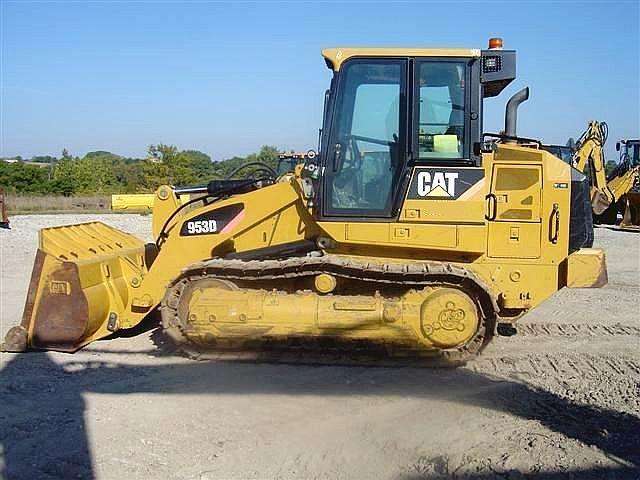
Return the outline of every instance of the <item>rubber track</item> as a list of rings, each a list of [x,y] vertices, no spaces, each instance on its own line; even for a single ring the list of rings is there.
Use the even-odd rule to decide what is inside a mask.
[[[448,286],[462,289],[478,301],[485,319],[493,319],[498,309],[495,296],[491,295],[489,288],[471,272],[457,265],[442,262],[386,263],[356,260],[352,258],[333,255],[314,257],[294,257],[281,260],[236,260],[214,259],[191,265],[169,286],[161,307],[164,327],[178,347],[191,343],[184,333],[181,320],[178,316],[177,309],[182,293],[189,283],[207,278],[248,281],[279,280],[312,277],[321,273],[328,273],[341,278],[378,284],[382,286],[395,285],[421,288],[429,286]],[[352,342],[355,348],[345,347],[344,342],[333,350],[320,353],[314,347],[261,349],[257,351],[242,352],[226,351],[204,352],[200,349],[181,348],[193,358],[210,360],[259,361],[293,363],[364,365],[368,364],[383,365],[458,366],[478,354],[491,337],[484,324],[474,339],[462,347],[440,351],[436,357],[431,353],[427,356],[372,358],[368,351],[357,351],[360,343]]]

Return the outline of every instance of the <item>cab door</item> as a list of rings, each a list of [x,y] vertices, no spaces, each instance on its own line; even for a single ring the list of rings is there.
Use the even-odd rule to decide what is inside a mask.
[[[541,210],[542,188],[542,165],[502,164],[498,163],[493,165],[490,191],[487,198],[488,242],[488,256],[498,258],[523,258],[532,259],[539,258],[541,253],[541,241],[542,227]]]
[[[407,74],[408,62],[404,59],[356,59],[347,61],[342,68],[330,136],[327,159],[323,176],[322,218],[354,222],[393,217],[393,207],[400,193],[402,174],[406,161]]]

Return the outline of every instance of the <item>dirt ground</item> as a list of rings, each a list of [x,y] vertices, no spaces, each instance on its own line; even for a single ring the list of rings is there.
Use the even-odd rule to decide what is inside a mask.
[[[204,362],[158,353],[149,330],[138,336],[98,342],[73,355],[56,353],[0,354],[0,474],[6,478],[193,479],[387,479],[410,480],[447,478],[640,479],[640,235],[600,228],[596,232],[596,245],[607,249],[610,285],[600,290],[563,290],[522,320],[517,336],[496,338],[481,358],[458,370]],[[11,231],[0,230],[0,335],[20,319],[37,242],[37,230],[42,227],[97,219],[146,238],[151,218],[134,215],[13,216]]]

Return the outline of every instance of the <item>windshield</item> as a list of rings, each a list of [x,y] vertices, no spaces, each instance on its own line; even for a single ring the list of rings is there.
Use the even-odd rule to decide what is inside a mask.
[[[632,165],[636,165],[640,164],[640,143],[626,143],[626,153]]]
[[[552,154],[564,161],[566,163],[572,166],[574,151],[571,147],[567,146],[553,145],[543,145],[542,148]]]

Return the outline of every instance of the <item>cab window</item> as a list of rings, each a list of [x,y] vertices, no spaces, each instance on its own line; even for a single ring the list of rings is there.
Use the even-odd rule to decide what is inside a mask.
[[[419,63],[417,79],[418,115],[417,135],[418,143],[418,159],[459,159],[465,157],[465,84],[466,66],[464,62],[424,61]]]

